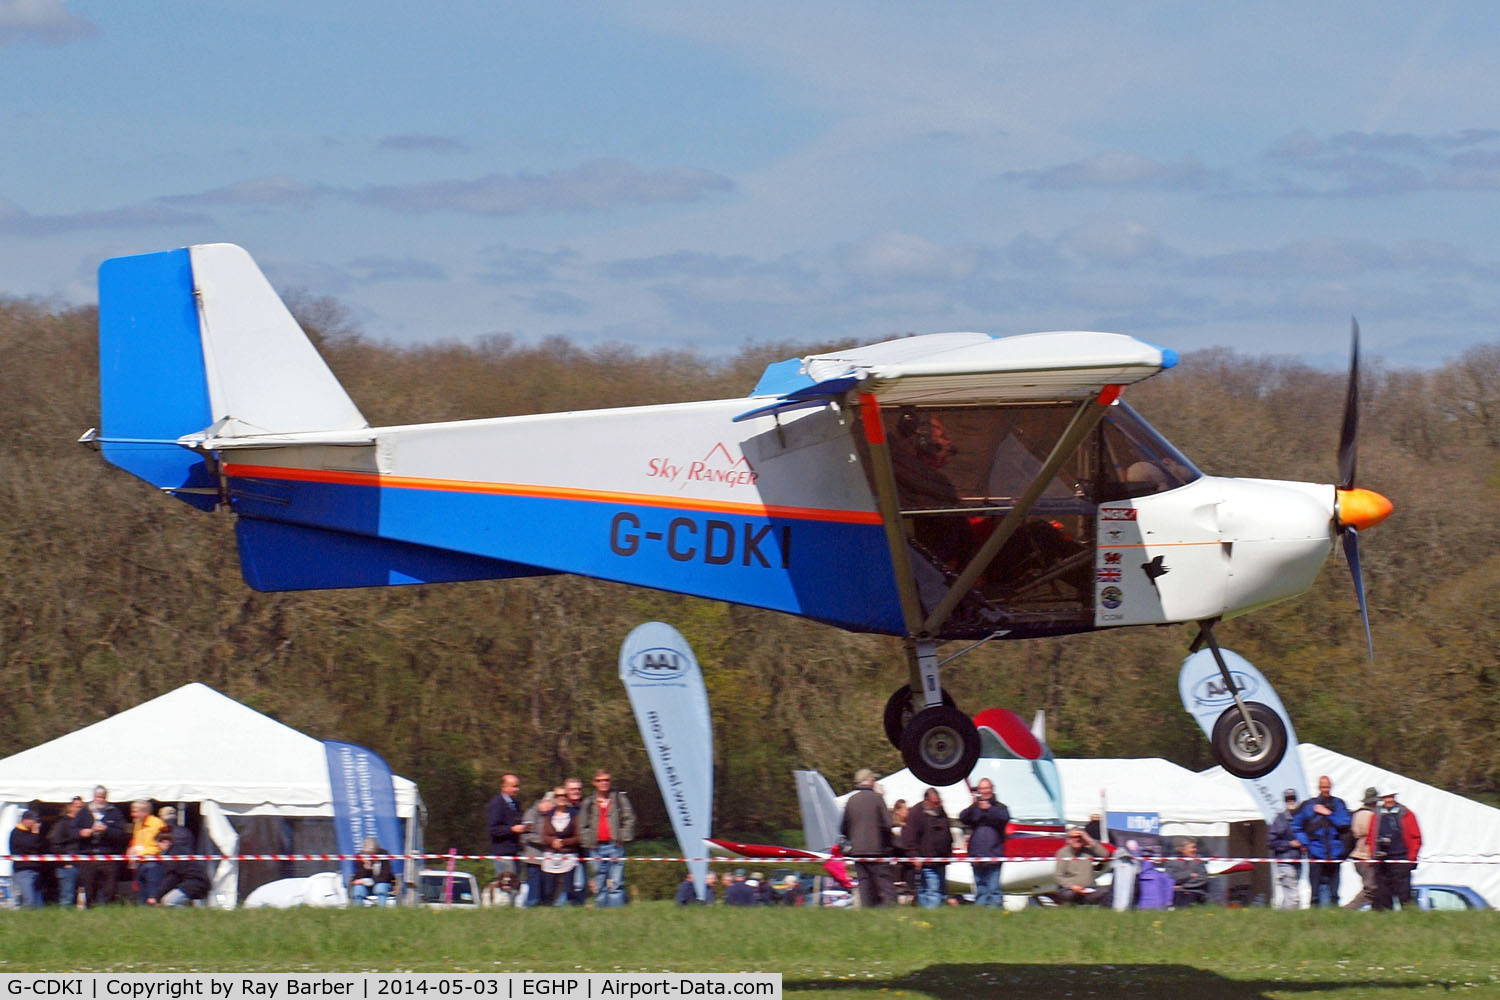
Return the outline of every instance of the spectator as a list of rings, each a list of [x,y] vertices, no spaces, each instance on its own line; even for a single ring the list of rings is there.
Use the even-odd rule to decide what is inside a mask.
[[[1325,775],[1318,780],[1319,795],[1302,803],[1293,821],[1293,834],[1307,849],[1309,861],[1310,904],[1315,907],[1324,905],[1337,906],[1340,869],[1345,850],[1343,838],[1350,825],[1351,818],[1344,800],[1332,794],[1331,779]]]
[[[1110,890],[1098,888],[1095,884],[1094,858],[1108,858],[1108,852],[1079,826],[1069,826],[1065,844],[1056,854],[1055,875],[1059,888],[1049,896],[1060,905],[1075,904],[1108,905],[1111,900]]]
[[[915,899],[918,886],[914,866],[907,861],[897,863],[894,880],[898,903],[908,903]],[[903,849],[905,826],[909,817],[909,806],[905,799],[898,798],[891,806],[893,856],[905,856],[907,852]]]
[[[623,859],[626,845],[634,839],[636,827],[635,812],[625,792],[613,789],[611,772],[601,769],[593,777],[594,793],[584,800],[580,812],[579,831],[581,847],[587,850],[595,863],[593,891],[596,898],[609,894],[607,899],[597,899],[597,906],[623,905],[627,900],[624,890],[625,877]]]
[[[1302,864],[1303,846],[1296,838],[1292,826],[1297,807],[1297,795],[1294,789],[1286,788],[1283,795],[1284,808],[1268,828],[1268,846],[1275,861],[1274,869],[1277,890],[1276,909],[1295,909],[1299,907],[1298,889]]]
[[[700,900],[698,893],[697,886],[690,873],[684,877],[683,881],[679,886],[675,896],[675,902],[679,905],[692,905],[701,903],[707,905],[713,905],[716,899],[715,886],[716,876],[710,871],[705,877],[705,898]]]
[[[146,800],[136,800],[131,804],[130,815],[132,824],[130,843],[125,852],[129,858],[128,867],[135,872],[137,888],[136,901],[142,903],[157,896],[156,883],[160,876],[158,865],[153,861],[141,859],[155,859],[162,851],[157,842],[158,835],[167,825],[153,813],[151,803]]]
[[[370,898],[374,897],[374,905],[385,906],[396,905],[396,877],[388,853],[382,849],[375,836],[366,836],[350,882],[352,906],[363,907]]]
[[[519,803],[520,785],[518,777],[513,774],[504,774],[501,779],[499,792],[490,800],[487,809],[486,822],[489,836],[490,854],[495,855],[494,868],[497,877],[506,872],[515,872],[517,864],[515,858],[521,854],[521,837],[526,831],[523,811]]]
[[[902,848],[905,855],[914,859],[911,863],[917,871],[919,882],[917,901],[920,906],[931,909],[941,907],[946,902],[946,863],[921,860],[928,858],[951,857],[953,845],[950,821],[943,808],[940,795],[935,788],[929,787],[924,792],[922,801],[910,811],[903,832]]]
[[[523,850],[527,865],[527,889],[524,907],[529,908],[541,905],[552,898],[553,876],[543,869],[543,860],[547,850],[547,836],[551,826],[551,815],[556,805],[555,792],[548,791],[525,814],[527,830],[522,838]]]
[[[48,833],[48,840],[51,853],[63,855],[78,855],[82,849],[77,827],[77,818],[85,806],[81,796],[75,796],[64,808],[64,812],[53,824]],[[76,904],[78,882],[80,869],[75,861],[58,862],[56,870],[59,906],[71,907]]]
[[[780,882],[772,885],[771,902],[778,905],[799,907],[805,905],[806,891],[801,880],[795,873],[787,873]]]
[[[123,815],[118,808],[109,802],[107,789],[101,785],[95,787],[90,802],[78,814],[74,825],[81,843],[81,853],[97,856],[117,854],[123,850],[130,840],[130,832]],[[118,862],[113,860],[95,860],[84,864],[80,869],[79,886],[85,894],[87,906],[91,908],[112,902],[116,896],[119,868]]]
[[[733,874],[732,880],[725,893],[725,906],[752,906],[759,905],[760,901],[756,892],[748,883],[745,869],[736,869]]]
[[[204,862],[176,858],[191,852],[190,837],[183,827],[168,826],[158,834],[157,842],[162,848],[161,875],[156,885],[157,895],[147,898],[148,905],[183,906],[206,899],[210,888],[210,881],[205,872]]]
[[[39,813],[27,808],[16,826],[11,831],[9,839],[9,854],[14,855],[38,855],[47,853],[47,843],[41,833]],[[23,908],[39,908],[42,904],[42,896],[39,883],[44,862],[38,861],[14,861],[12,881],[19,906]]]
[[[1164,868],[1174,881],[1173,905],[1177,907],[1207,903],[1209,880],[1205,862],[1199,858],[1196,840],[1192,838],[1184,838],[1178,849],[1183,859],[1166,862]]]
[[[1362,806],[1351,814],[1350,839],[1352,843],[1349,855],[1361,880],[1361,888],[1351,900],[1344,904],[1344,908],[1358,910],[1375,903],[1377,892],[1378,870],[1380,866],[1372,861],[1375,848],[1375,829],[1378,825],[1378,790],[1372,786],[1365,790]]]
[[[1011,819],[1006,805],[995,799],[992,780],[982,777],[976,785],[973,803],[959,814],[960,823],[969,830],[967,850],[971,858],[1002,857],[1004,853],[1007,827]],[[995,863],[971,863],[975,882],[975,902],[979,905],[993,908],[1003,906],[1002,864]]]
[[[578,821],[568,806],[566,787],[561,786],[553,791],[554,807],[547,822],[543,824],[543,841],[545,849],[541,864],[543,875],[545,901],[564,906],[573,896],[574,874],[579,865],[579,846]]]
[[[1398,900],[1403,908],[1412,907],[1411,874],[1420,851],[1422,836],[1416,816],[1411,810],[1396,802],[1396,793],[1388,791],[1383,794],[1376,824],[1377,829],[1375,859],[1380,861],[1374,909],[1389,910]]]
[[[865,767],[855,774],[856,789],[846,802],[840,830],[849,845],[845,854],[855,860],[860,905],[871,907],[895,904],[896,897],[889,864],[885,859],[890,856],[893,848],[891,841],[892,819],[880,794],[874,790],[875,777],[873,771]]]
[[[575,905],[584,905],[588,897],[587,871],[582,859],[581,836],[580,841],[572,850],[578,863],[574,865],[566,886],[559,885],[557,905],[568,903]],[[581,778],[569,777],[564,780],[563,798],[559,803],[557,811],[565,811],[574,821],[575,831],[582,811],[583,790]]]

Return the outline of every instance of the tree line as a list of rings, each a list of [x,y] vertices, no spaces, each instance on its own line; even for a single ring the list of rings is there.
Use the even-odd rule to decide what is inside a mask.
[[[431,813],[429,845],[481,849],[483,808],[505,771],[521,774],[527,793],[604,765],[636,800],[647,835],[671,833],[616,667],[619,645],[636,623],[670,621],[694,645],[708,686],[716,737],[715,830],[763,838],[800,825],[790,771],[814,766],[843,788],[860,766],[893,771],[901,765],[875,720],[905,670],[897,640],[844,633],[788,616],[573,577],[295,594],[256,594],[240,581],[230,515],[205,515],[166,498],[72,442],[98,419],[96,311],[8,298],[0,311],[0,675],[9,709],[0,722],[0,757],[56,737],[191,681],[200,681],[311,735],[369,745],[419,785]],[[1301,737],[1464,794],[1495,800],[1500,790],[1500,744],[1492,737],[1500,701],[1500,631],[1494,608],[1500,577],[1500,341],[1430,371],[1365,366],[1360,481],[1394,499],[1395,514],[1361,541],[1377,655],[1370,663],[1346,566],[1336,555],[1308,595],[1219,626],[1219,639],[1261,667],[1275,682]],[[494,337],[475,343],[398,348],[365,340],[335,301],[299,298],[293,308],[372,425],[745,395],[767,363],[841,345],[808,343],[747,346],[729,358]],[[1176,675],[1192,633],[1185,625],[983,646],[945,670],[945,682],[962,706],[1047,710],[1050,743],[1059,756],[1164,757],[1195,769],[1212,764],[1206,743],[1177,700]],[[1187,354],[1175,370],[1128,390],[1129,401],[1208,474],[1333,482],[1344,378],[1288,360],[1214,350]]]

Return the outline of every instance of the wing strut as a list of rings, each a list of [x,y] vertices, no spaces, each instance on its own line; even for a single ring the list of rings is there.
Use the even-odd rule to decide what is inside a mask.
[[[915,636],[922,624],[922,612],[908,555],[907,541],[902,527],[897,488],[878,402],[874,394],[862,393],[858,395],[858,407],[865,439],[871,454],[870,465],[874,479],[877,504],[887,537],[905,630],[908,636]],[[913,667],[913,690],[921,689]]]
[[[939,630],[1000,550],[1020,526],[1061,466],[1102,419],[1121,393],[1121,385],[1107,385],[1095,398],[1084,403],[1077,411],[1050,453],[1046,461],[1027,489],[964,568],[943,598],[922,624],[920,634],[933,635]]]

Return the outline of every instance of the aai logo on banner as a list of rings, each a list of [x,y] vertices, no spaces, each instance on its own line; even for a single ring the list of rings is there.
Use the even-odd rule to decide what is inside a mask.
[[[683,677],[687,669],[686,659],[677,650],[661,647],[655,647],[633,653],[628,660],[628,669],[631,675],[643,680],[656,681],[676,680]]]
[[[1230,691],[1222,676],[1216,673],[1200,680],[1192,689],[1192,696],[1197,704],[1204,706],[1226,706],[1234,702],[1234,692]],[[1231,670],[1231,676],[1242,698],[1249,699],[1257,694],[1259,686],[1257,679],[1240,670]]]

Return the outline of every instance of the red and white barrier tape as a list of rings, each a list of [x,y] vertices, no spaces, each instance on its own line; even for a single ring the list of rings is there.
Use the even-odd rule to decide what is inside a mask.
[[[697,857],[629,856],[608,860],[633,863],[669,863],[708,862],[720,864],[779,866],[798,864],[821,864],[831,860],[865,863],[966,863],[993,864],[1017,862],[1053,862],[1057,856],[1049,854],[1036,856],[972,857],[889,857],[833,856],[813,858],[726,856]],[[174,854],[170,855],[0,854],[0,861],[63,863],[142,861],[152,863],[179,861],[324,862],[357,861],[371,856],[357,853],[268,853],[264,854]],[[1286,863],[1339,864],[1360,859],[1347,858],[1334,861],[1313,858],[1279,859],[1258,857],[1182,856],[1141,855],[1138,860],[1268,864]],[[535,856],[443,853],[445,854],[379,855],[393,860],[428,861],[484,861],[507,860],[532,863],[541,859]],[[1422,856],[1415,863],[1402,859],[1385,859],[1370,863],[1409,864],[1446,863],[1475,864],[1500,864],[1500,854]]]

